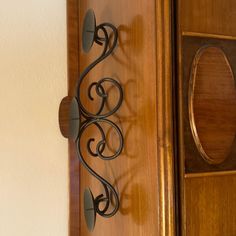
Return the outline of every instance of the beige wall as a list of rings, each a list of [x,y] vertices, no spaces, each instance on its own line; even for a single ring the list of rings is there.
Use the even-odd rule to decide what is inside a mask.
[[[68,168],[67,141],[60,136],[57,120],[58,105],[61,99],[66,93],[66,0],[42,0],[6,1],[0,0],[0,134],[0,236],[66,236],[68,225]]]

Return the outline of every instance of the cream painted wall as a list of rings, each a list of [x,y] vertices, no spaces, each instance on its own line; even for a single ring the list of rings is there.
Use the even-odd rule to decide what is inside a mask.
[[[58,106],[61,98],[67,93],[66,75],[66,0],[36,0],[12,1],[0,0],[0,236],[68,236],[68,164],[67,141],[60,136],[57,119]]]

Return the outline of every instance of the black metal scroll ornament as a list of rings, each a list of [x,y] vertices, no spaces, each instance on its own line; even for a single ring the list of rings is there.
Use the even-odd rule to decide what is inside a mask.
[[[96,95],[101,99],[101,103],[96,112],[95,113],[88,111],[82,103],[80,95],[81,95],[81,85],[88,73],[99,63],[112,54],[117,44],[118,34],[116,27],[109,23],[103,23],[97,26],[95,16],[93,10],[89,9],[87,12],[84,21],[82,39],[82,43],[83,51],[87,53],[89,52],[94,42],[104,47],[103,48],[101,55],[82,72],[78,81],[76,91],[76,96],[70,99],[67,97],[63,99],[60,105],[59,116],[60,129],[63,135],[64,136],[75,141],[79,160],[88,171],[91,174],[101,183],[105,192],[94,198],[93,194],[88,187],[84,192],[84,209],[85,219],[89,230],[92,231],[94,228],[97,214],[103,217],[109,218],[115,215],[119,208],[119,198],[117,192],[111,184],[97,173],[88,165],[83,156],[81,148],[82,145],[81,138],[84,132],[88,127],[93,126],[97,129],[101,136],[101,140],[97,143],[95,152],[91,147],[91,144],[95,142],[95,138],[90,138],[87,143],[87,152],[93,157],[97,157],[103,160],[111,160],[117,157],[121,154],[123,147],[123,136],[119,127],[112,121],[107,118],[117,112],[121,105],[123,100],[123,91],[120,83],[112,78],[103,78],[96,82],[91,83],[88,89],[88,96],[90,100],[95,100],[92,96],[92,89],[95,89]],[[107,135],[103,128],[104,124],[110,126],[117,134],[119,138],[119,147],[111,155],[107,156],[105,154],[105,149],[108,144],[107,140]],[[108,96],[105,84],[109,84],[116,88],[119,93],[119,97],[115,106],[108,111],[104,111],[105,105],[108,99]],[[66,113],[65,109],[66,105],[68,109]]]

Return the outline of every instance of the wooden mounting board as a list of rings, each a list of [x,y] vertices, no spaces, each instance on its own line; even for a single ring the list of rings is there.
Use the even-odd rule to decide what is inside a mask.
[[[143,0],[128,0],[113,1],[103,0],[99,1],[93,0],[67,0],[68,38],[68,95],[74,95],[75,82],[83,68],[98,54],[100,49],[95,46],[90,53],[86,55],[81,52],[81,27],[85,12],[90,8],[94,9],[98,22],[108,21],[112,23],[118,27],[120,38],[119,45],[115,52],[114,56],[108,59],[91,72],[90,77],[96,79],[103,76],[115,76],[123,85],[125,92],[125,101],[118,115],[122,128],[125,133],[125,150],[122,156],[106,165],[98,161],[90,160],[90,164],[100,173],[113,183],[117,183],[121,200],[121,208],[117,215],[110,219],[103,219],[99,216],[93,233],[89,233],[84,222],[83,209],[83,191],[86,186],[90,186],[96,194],[101,190],[98,182],[85,171],[79,164],[73,143],[69,143],[70,206],[69,236],[104,235],[134,235],[138,236],[147,235],[175,235],[175,208],[173,138],[172,107],[172,75],[171,40],[171,2],[164,0],[149,1]]]

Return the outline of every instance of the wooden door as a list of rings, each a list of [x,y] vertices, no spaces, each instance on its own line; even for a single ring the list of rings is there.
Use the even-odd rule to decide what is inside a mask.
[[[236,2],[232,0],[179,0],[177,8],[178,28],[177,32],[178,76],[179,144],[180,182],[181,235],[192,236],[236,236],[236,230],[236,107],[236,9]]]
[[[117,188],[120,200],[120,209],[116,215],[108,219],[97,216],[96,224],[93,232],[88,231],[84,217],[83,193],[86,187],[90,187],[96,196],[103,191],[101,184],[80,165],[77,157],[75,144],[71,141],[69,146],[70,160],[70,236],[82,235],[111,236],[144,236],[175,235],[175,220],[173,137],[172,114],[172,61],[171,38],[171,6],[170,1],[164,0],[98,0],[68,0],[68,50],[69,82],[69,95],[73,96],[75,92],[75,85],[80,73],[100,53],[101,48],[95,45],[89,53],[85,54],[81,48],[81,43],[83,20],[88,8],[94,10],[98,24],[105,22],[111,23],[117,27],[119,34],[118,46],[113,54],[103,62],[98,65],[88,76],[87,81],[92,82],[107,76],[116,78],[121,84],[124,90],[124,101],[118,113],[112,118],[122,129],[124,136],[124,149],[121,155],[113,161],[106,162],[90,156],[85,157],[91,167]],[[111,135],[111,141],[116,144],[116,137]],[[95,103],[86,105],[92,110]],[[96,140],[96,133],[91,134]]]

